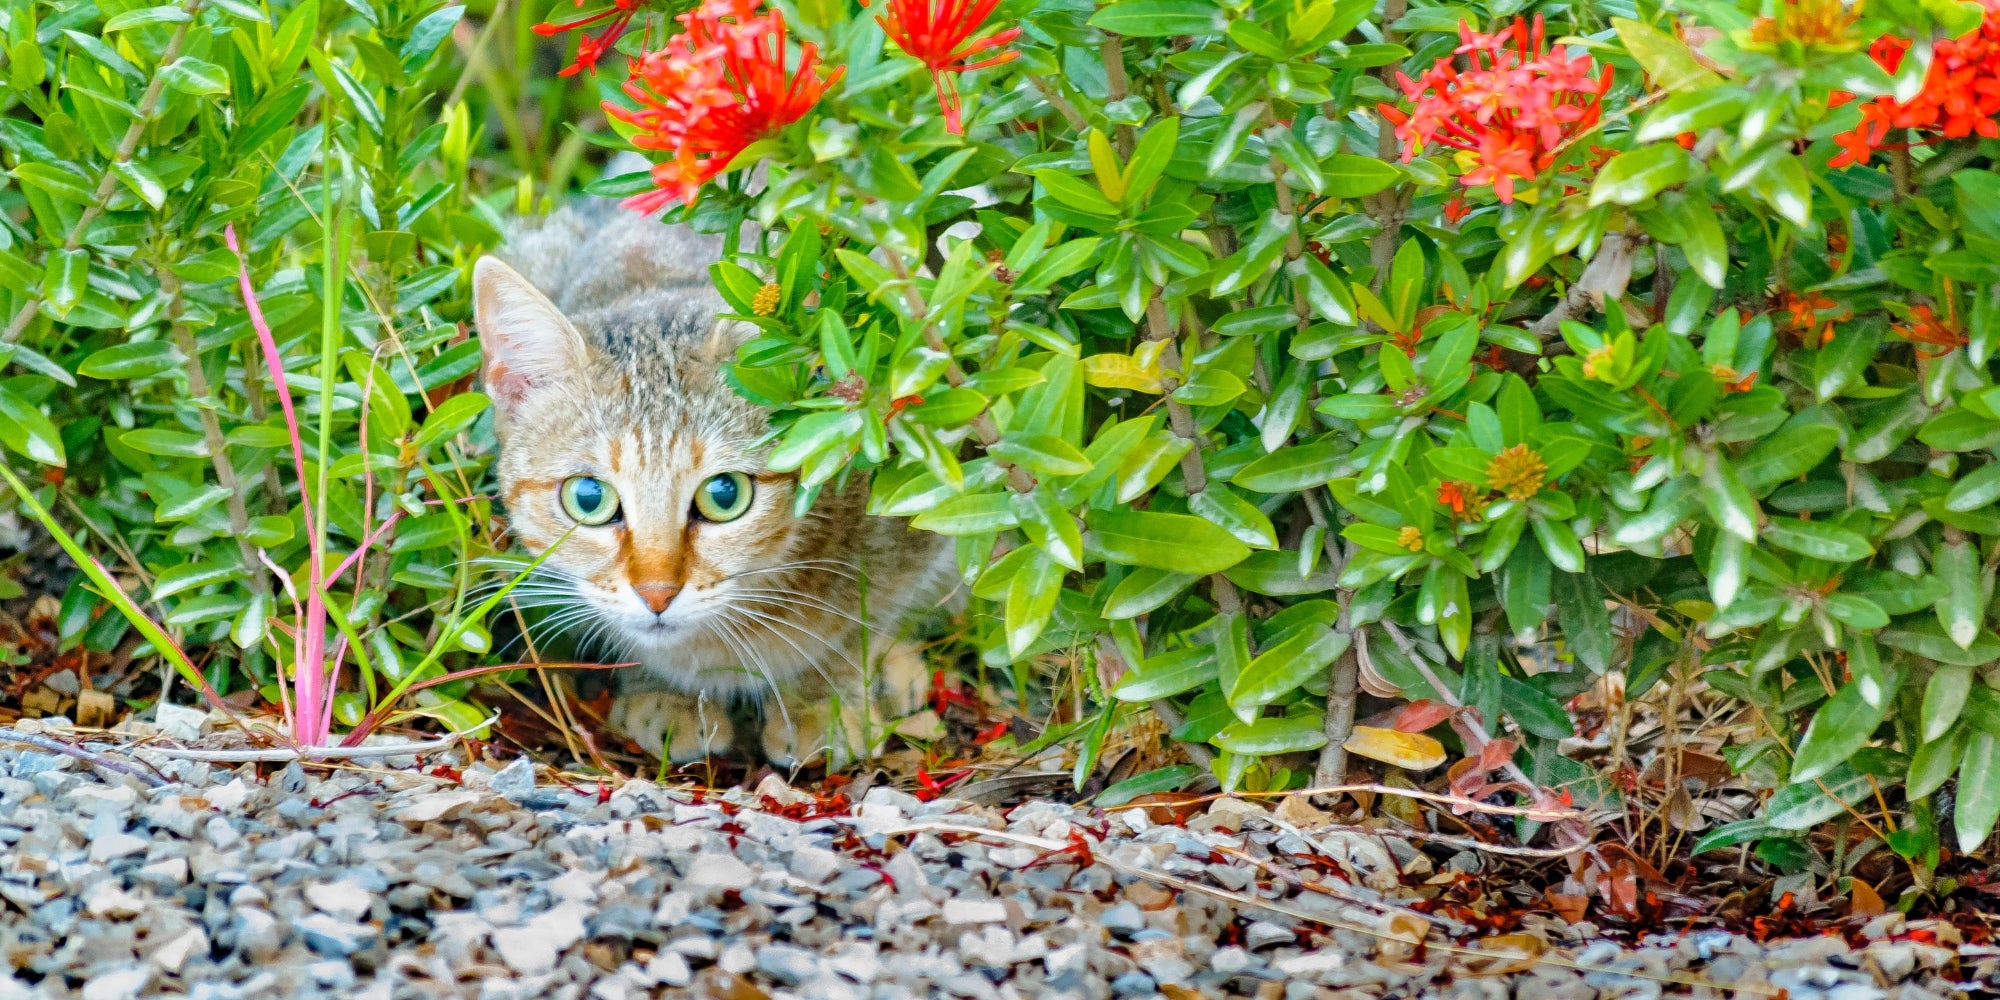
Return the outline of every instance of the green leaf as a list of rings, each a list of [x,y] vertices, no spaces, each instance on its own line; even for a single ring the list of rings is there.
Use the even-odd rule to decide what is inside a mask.
[[[1229,704],[1240,713],[1246,709],[1269,704],[1299,688],[1321,673],[1349,646],[1351,639],[1348,634],[1335,632],[1322,623],[1301,627],[1253,658],[1234,680],[1227,693]]]
[[[1715,524],[1727,533],[1744,542],[1755,543],[1757,539],[1758,506],[1729,462],[1719,455],[1712,454],[1704,466],[1701,475],[1701,498]]]
[[[44,298],[53,314],[59,318],[66,317],[84,297],[88,283],[90,260],[88,252],[81,249],[57,249],[49,251],[46,262],[42,288]]]
[[[67,465],[61,436],[51,421],[37,408],[4,386],[0,386],[0,443],[35,462],[60,467]]]
[[[1956,512],[1968,512],[1981,509],[2000,500],[2000,462],[1990,462],[1962,476],[1946,495],[1946,509]]]
[[[1774,828],[1790,831],[1806,830],[1843,813],[1847,808],[1869,796],[1874,788],[1867,775],[1857,772],[1850,764],[1842,763],[1814,781],[1795,782],[1779,789],[1766,803],[1765,820]]]
[[[173,344],[163,341],[148,341],[114,345],[95,352],[83,360],[78,369],[78,374],[102,380],[148,378],[179,368],[184,360]]]
[[[1221,9],[1208,0],[1119,0],[1095,12],[1088,22],[1089,26],[1127,37],[1161,37],[1222,34],[1225,25]]]
[[[947,500],[912,519],[912,527],[945,535],[975,535],[1014,527],[1019,523],[1009,494],[1004,491],[967,494]]]
[[[1236,722],[1217,734],[1212,742],[1231,753],[1261,756],[1312,750],[1324,745],[1327,739],[1318,716],[1299,717],[1284,716],[1260,718],[1250,723]]]
[[[1882,630],[1877,638],[1886,645],[1942,663],[1978,667],[2000,660],[2000,638],[1990,630],[1982,630],[1969,647],[1961,647],[1934,621],[1921,621]]]
[[[1190,574],[1173,572],[1168,570],[1140,567],[1129,572],[1112,590],[1101,613],[1102,617],[1112,620],[1130,619],[1158,608],[1200,577]]]
[[[1346,454],[1333,439],[1285,447],[1255,460],[1238,470],[1230,480],[1232,484],[1252,491],[1270,494],[1293,493],[1322,486],[1340,474]]]
[[[1057,437],[1047,434],[1009,432],[1003,439],[988,447],[987,452],[994,457],[1024,467],[1040,476],[1068,476],[1081,475],[1090,471],[1092,464],[1081,449]]]
[[[184,23],[192,20],[194,16],[180,6],[165,5],[124,11],[107,19],[100,30],[106,34],[131,28],[157,24]]]
[[[414,447],[420,452],[465,430],[490,406],[490,400],[483,393],[467,392],[450,397],[429,414],[413,440]]]
[[[1651,143],[1672,139],[1683,133],[1698,133],[1733,122],[1742,115],[1749,102],[1749,93],[1737,86],[1717,86],[1677,93],[1648,115],[1633,137],[1636,143]]]
[[[1933,560],[1932,573],[1947,590],[1945,597],[1936,606],[1937,619],[1948,635],[1961,649],[1969,647],[1977,638],[1985,616],[1989,588],[1982,585],[1979,555],[1971,543],[1961,540],[1940,542]]]
[[[161,76],[173,90],[192,96],[203,96],[227,93],[230,87],[227,73],[219,66],[203,60],[183,55],[161,71]]]
[[[1591,190],[1589,204],[1593,206],[1609,203],[1632,205],[1644,201],[1667,187],[1683,182],[1691,175],[1693,163],[1687,152],[1674,143],[1660,143],[1638,148],[1613,158],[1600,170]]]
[[[1706,832],[1690,849],[1691,856],[1782,836],[1789,831],[1781,831],[1759,817],[1730,823]]]
[[[1203,773],[1201,769],[1191,765],[1174,765],[1147,772],[1113,784],[1097,795],[1092,804],[1107,809],[1124,805],[1143,795],[1172,791],[1183,787]]]
[[[1672,34],[1638,21],[1614,16],[1610,21],[1625,48],[1659,87],[1671,91],[1689,91],[1719,86],[1723,81],[1719,75],[1701,65],[1687,45]]]
[[[1208,489],[1188,496],[1189,512],[1220,526],[1238,540],[1252,548],[1275,549],[1278,545],[1276,532],[1269,518],[1258,508],[1223,485],[1213,483]]]
[[[1861,683],[1857,681],[1846,684],[1817,710],[1798,748],[1792,770],[1792,780],[1802,782],[1819,778],[1845,762],[1866,743],[1880,725],[1893,694],[1872,705],[1864,698]]]
[[[1026,561],[1014,575],[1007,591],[1004,620],[1009,658],[1018,658],[1026,652],[1047,626],[1060,593],[1065,571],[1053,561],[1038,554]]]
[[[1380,192],[1396,182],[1402,174],[1395,166],[1372,157],[1341,153],[1327,158],[1321,163],[1324,176],[1324,194],[1336,198],[1360,198]]]
[[[1149,658],[1124,675],[1113,689],[1113,695],[1120,700],[1145,702],[1182,693],[1213,680],[1216,675],[1216,662],[1212,646],[1203,645],[1162,654]]]
[[[1959,770],[1959,782],[1954,812],[1954,825],[1960,850],[1968,854],[1977,850],[1990,835],[2000,815],[2000,738],[1986,731],[1976,731],[1969,735]]]
[[[1920,710],[1921,738],[1926,743],[1941,739],[1957,721],[1968,700],[1974,679],[1972,667],[1961,664],[1945,664],[1934,671],[1927,685]]]
[[[1200,575],[1220,572],[1242,560],[1251,551],[1222,528],[1194,516],[1121,509],[1117,510],[1092,510],[1086,518],[1090,531],[1085,544],[1108,561]]]
[[[171,567],[156,576],[152,598],[157,601],[194,589],[239,579],[243,573],[242,567],[235,561],[190,562]]]
[[[1774,546],[1813,558],[1836,562],[1857,562],[1872,556],[1874,549],[1865,537],[1853,531],[1823,521],[1807,521],[1786,517],[1773,517],[1766,523],[1762,537]]]
[[[209,456],[207,446],[201,435],[191,432],[158,428],[141,428],[123,433],[120,442],[126,447],[145,454],[179,458],[205,458]]]
[[[1961,728],[1954,728],[1937,740],[1926,743],[1919,747],[1912,756],[1905,786],[1905,796],[1911,799],[1920,799],[1933,793],[1947,781],[1957,769],[1963,754],[1965,731]]]

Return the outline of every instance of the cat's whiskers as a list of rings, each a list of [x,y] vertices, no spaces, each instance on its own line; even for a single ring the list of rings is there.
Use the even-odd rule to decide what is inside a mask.
[[[743,599],[754,600],[828,614],[864,628],[869,627],[862,619],[839,608],[824,599],[811,595],[773,588],[732,588],[731,595],[741,595]]]
[[[790,645],[804,661],[811,665],[831,684],[833,679],[819,666],[819,658],[812,656],[784,633],[768,626],[785,625],[817,641],[857,671],[861,668],[849,652],[801,624],[772,613],[758,610],[746,603],[730,607],[732,613],[747,615],[766,625],[765,631]]]
[[[792,725],[781,689],[768,663],[753,647],[746,637],[731,638],[736,634],[736,625],[726,617],[718,616],[709,620],[715,629],[714,634],[723,639],[725,645],[745,661],[745,666],[755,668],[770,687],[773,697],[779,708],[780,717],[789,729]]]

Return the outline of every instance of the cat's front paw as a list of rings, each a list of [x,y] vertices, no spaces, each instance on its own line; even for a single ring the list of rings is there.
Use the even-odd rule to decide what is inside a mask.
[[[733,724],[722,706],[697,697],[662,691],[624,693],[614,699],[608,721],[611,726],[634,740],[646,751],[663,755],[673,763],[683,763],[726,754],[732,749],[734,738]]]

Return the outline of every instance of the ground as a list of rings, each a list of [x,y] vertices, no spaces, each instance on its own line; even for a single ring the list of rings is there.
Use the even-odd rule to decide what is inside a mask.
[[[720,793],[633,780],[614,787],[568,780],[522,758],[507,764],[465,761],[462,749],[332,768],[194,763],[139,749],[135,776],[112,773],[66,755],[0,747],[0,935],[14,974],[0,980],[0,998],[242,997],[769,998],[1023,997],[1518,998],[1552,1000],[1665,995],[1918,1000],[1993,988],[2000,949],[1961,943],[1954,925],[1885,915],[1829,934],[1762,944],[1726,929],[1693,925],[1619,941],[1531,906],[1502,921],[1485,898],[1448,888],[1479,883],[1482,854],[1421,849],[1387,831],[1316,830],[1304,802],[1270,808],[1232,797],[1200,805],[1107,811],[1034,800],[1007,809],[943,797],[928,802],[881,785],[847,797],[800,792],[777,779]]]

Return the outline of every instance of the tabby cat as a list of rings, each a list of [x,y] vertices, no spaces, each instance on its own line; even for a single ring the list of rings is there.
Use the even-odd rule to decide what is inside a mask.
[[[501,446],[497,475],[512,533],[530,553],[553,552],[517,591],[522,603],[550,606],[538,631],[575,630],[590,637],[603,662],[625,662],[610,722],[646,748],[680,761],[741,749],[794,766],[830,750],[838,762],[860,751],[921,699],[924,671],[912,647],[894,641],[913,612],[936,604],[951,588],[949,547],[898,520],[865,515],[866,478],[823,490],[805,517],[794,517],[795,477],[767,471],[761,446],[769,416],[726,384],[723,371],[754,326],[717,318],[726,308],[707,277],[721,241],[596,203],[568,208],[514,233],[501,255],[476,262],[473,293],[485,388],[493,401]]]

